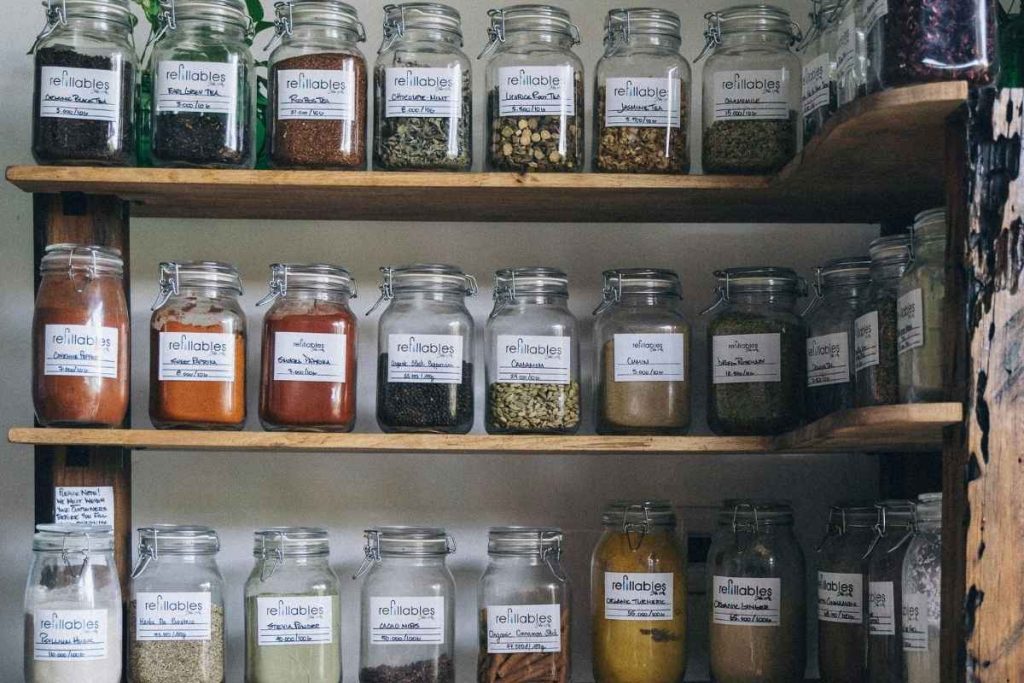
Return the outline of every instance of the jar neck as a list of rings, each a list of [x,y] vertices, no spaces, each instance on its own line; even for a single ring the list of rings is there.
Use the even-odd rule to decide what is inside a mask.
[[[534,305],[566,307],[568,300],[568,294],[540,294],[532,293],[530,294],[517,294],[514,300],[506,299],[499,300],[498,305],[508,307],[518,307]]]
[[[152,564],[169,565],[193,565],[207,567],[212,567],[216,565],[216,555],[209,553],[180,553],[168,554],[164,553],[151,560]]]
[[[446,555],[440,555],[414,556],[400,555],[382,555],[380,562],[382,566],[411,568],[422,567],[443,567],[446,563]]]
[[[795,308],[797,297],[795,293],[780,291],[776,292],[762,291],[738,291],[734,288],[729,295],[729,304],[745,306],[752,305],[767,305],[778,309],[791,310]]]
[[[651,33],[634,33],[630,34],[628,39],[620,43],[621,47],[627,50],[649,50],[657,52],[664,52],[677,53],[681,50],[682,40],[678,37],[665,34]]]
[[[309,555],[307,556],[285,556],[279,560],[278,558],[274,557],[257,558],[257,563],[261,565],[270,564],[278,564],[277,570],[291,568],[329,568],[329,555]]]
[[[349,28],[316,24],[293,26],[290,35],[286,35],[282,40],[282,44],[299,46],[305,43],[329,43],[334,44],[341,48],[356,50],[360,35],[354,30]]]
[[[887,282],[897,281],[901,277],[905,270],[907,265],[906,261],[901,260],[899,261],[893,261],[874,263],[871,266],[871,275],[874,282]]]
[[[405,302],[428,301],[441,302],[461,306],[465,305],[465,293],[447,290],[400,290],[393,293],[393,301],[398,302]]]
[[[415,27],[417,28],[407,26],[404,30],[402,36],[396,39],[394,43],[391,47],[394,49],[402,46],[406,43],[420,42],[427,43],[442,43],[456,47],[461,49],[463,40],[460,35],[447,30]]]
[[[865,293],[870,283],[867,279],[862,281],[847,283],[840,283],[827,285],[822,288],[822,300],[829,302],[836,302],[853,300],[862,297]]]
[[[62,27],[54,33],[58,35],[65,32],[70,33],[112,33],[124,38],[130,38],[132,34],[132,26],[127,23],[93,17],[71,16]]]
[[[527,47],[533,45],[548,47],[554,47],[570,51],[574,43],[572,36],[560,31],[529,30],[527,31],[511,31],[506,33],[504,44],[505,48],[512,48]]]
[[[619,306],[634,307],[674,307],[679,303],[680,299],[675,295],[651,293],[631,293],[623,292],[615,304]]]
[[[332,289],[294,288],[289,288],[286,293],[280,296],[278,301],[282,302],[297,301],[303,302],[310,301],[327,301],[341,304],[348,305],[349,301],[349,294],[344,292]]]
[[[533,567],[545,564],[539,554],[533,553],[528,554],[516,555],[494,554],[489,554],[489,559],[492,565],[499,567]]]
[[[221,40],[232,40],[243,43],[246,39],[246,26],[233,22],[188,17],[184,18],[179,16],[176,20],[175,30],[167,32],[169,37],[177,34],[194,38],[215,35],[221,36]]]
[[[721,37],[721,47],[726,49],[740,47],[767,47],[788,52],[792,43],[792,39],[789,35],[773,31],[739,31],[735,32],[722,32]]]

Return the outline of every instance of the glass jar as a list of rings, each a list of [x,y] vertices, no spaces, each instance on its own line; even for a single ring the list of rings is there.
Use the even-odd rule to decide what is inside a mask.
[[[595,312],[594,339],[597,346],[595,376],[597,380],[596,427],[598,434],[646,434],[679,435],[688,432],[691,421],[691,371],[690,366],[691,328],[682,310],[681,284],[676,272],[660,269],[632,268],[605,271],[601,303]]]
[[[258,530],[254,535],[255,566],[245,585],[245,632],[246,652],[245,679],[247,683],[340,683],[342,678],[340,583],[329,562],[330,549],[327,531],[318,528],[278,527]]]
[[[38,526],[33,541],[34,556],[25,594],[25,646],[24,669],[26,683],[62,683],[66,681],[87,681],[91,683],[120,683],[122,671],[122,605],[120,585],[113,553],[113,535],[109,527],[44,524]]]
[[[120,427],[126,418],[130,397],[130,318],[124,291],[122,259],[118,250],[95,246],[57,244],[46,247],[40,266],[40,282],[36,296],[32,327],[33,363],[33,399],[36,418],[42,426],[93,426]]]
[[[804,555],[793,532],[793,510],[788,503],[769,501],[727,500],[718,515],[718,527],[708,555],[711,610],[709,616],[711,677],[717,683],[790,683],[803,679],[805,664],[805,574]]]
[[[802,75],[802,109],[803,139],[804,145],[822,129],[826,121],[837,110],[836,83],[835,77],[836,59],[835,31],[831,30],[831,26],[835,20],[840,6],[837,0],[826,3],[818,1],[813,3],[813,10],[810,16],[811,27],[800,49],[803,58]]]
[[[500,683],[511,680],[543,682],[571,680],[571,601],[569,580],[561,565],[562,531],[556,528],[498,527],[490,529],[488,547],[489,563],[479,585],[480,628],[479,683]]]
[[[246,418],[246,318],[238,301],[243,289],[238,271],[233,265],[217,262],[165,262],[160,264],[160,293],[153,307],[150,330],[150,418],[156,428],[242,429]]]
[[[950,361],[943,345],[944,327],[946,242],[947,233],[945,208],[937,208],[917,214],[913,230],[911,260],[899,281],[897,307],[897,338],[899,389],[900,401],[906,403],[941,401],[945,397],[944,385],[949,372]]]
[[[486,134],[489,142],[487,164],[488,170],[521,172],[553,172],[582,171],[584,154],[584,101],[583,64],[572,48],[580,43],[580,32],[564,10],[548,5],[516,5],[490,11],[489,41],[479,57],[491,55],[486,72],[489,126]]]
[[[690,164],[689,141],[689,119],[691,84],[691,67],[681,53],[681,20],[675,12],[659,9],[614,9],[609,12],[605,24],[605,51],[596,68],[596,85],[594,171],[649,173],[688,173]]]
[[[866,64],[866,50],[864,26],[858,20],[857,8],[860,0],[842,0],[839,7],[838,15],[832,27],[835,33],[836,57],[836,90],[838,107],[843,107],[866,94],[867,69]]]
[[[687,558],[674,510],[667,501],[622,501],[609,504],[602,515],[603,533],[594,551],[591,566],[591,606],[593,626],[593,670],[596,683],[681,683],[684,678],[687,654],[686,643]]]
[[[568,308],[568,279],[565,273],[552,267],[504,268],[496,272],[494,279],[494,307],[486,325],[487,432],[494,434],[553,433],[569,434],[577,432],[581,413],[578,322]]]
[[[415,2],[385,7],[384,34],[375,67],[375,116],[374,167],[381,170],[436,170],[469,171],[472,163],[473,99],[471,62],[463,51],[463,38],[460,13],[453,8],[439,3]]]
[[[380,298],[370,311],[388,302],[378,327],[377,423],[384,432],[468,433],[474,419],[473,364],[474,322],[465,304],[465,297],[477,294],[476,279],[456,267],[442,264],[417,264],[395,268],[384,267]]]
[[[357,44],[366,40],[364,28],[352,6],[339,0],[293,0],[275,3],[277,35],[281,41],[268,58],[268,128],[270,163],[277,168],[365,169],[367,138],[367,64]]]
[[[932,683],[940,678],[941,577],[942,553],[942,493],[931,493],[918,496],[914,534],[905,555],[902,570],[902,636],[906,683]]]
[[[365,575],[361,591],[361,638],[359,683],[383,683],[387,681],[406,681],[420,683],[454,683],[454,606],[455,581],[446,564],[446,557],[455,551],[455,541],[443,529],[419,527],[380,527],[366,531],[365,560],[355,578]]]
[[[707,14],[706,45],[699,58],[709,55],[703,71],[703,171],[708,174],[769,174],[778,171],[793,158],[797,150],[797,113],[801,107],[800,59],[791,49],[803,39],[798,25],[792,22],[788,11],[770,4],[739,6]]]
[[[220,545],[217,533],[209,527],[197,526],[157,525],[139,529],[138,563],[133,571],[129,612],[129,677],[133,683],[163,683],[170,678],[197,683],[220,683],[225,680],[225,659],[224,582],[216,561]]]
[[[355,283],[347,270],[336,266],[319,264],[273,264],[271,268],[270,293],[256,305],[273,302],[263,321],[261,377],[259,412],[264,429],[272,430],[349,432],[356,420],[357,354],[356,320],[348,301],[356,296]]]
[[[753,267],[716,271],[718,299],[704,314],[715,312],[708,324],[708,421],[712,431],[720,435],[768,435],[782,433],[799,425],[802,419],[806,378],[806,327],[795,310],[797,298],[806,294],[806,282],[789,268]]]
[[[150,40],[152,47],[149,68],[152,72],[151,95],[151,155],[155,166],[235,167],[252,168],[255,158],[254,141],[256,85],[255,66],[249,47],[253,29],[244,0],[168,0],[162,4],[158,27]]]
[[[135,21],[127,0],[47,0],[46,25],[33,44],[35,85],[33,98],[32,153],[39,164],[126,166],[135,160],[135,132],[134,123],[135,89],[138,67],[133,36]]]
[[[867,680],[871,683],[903,683],[902,622],[902,572],[903,562],[911,538],[915,504],[902,500],[891,500],[878,503],[877,543],[868,560],[867,576],[868,582],[868,649]]]

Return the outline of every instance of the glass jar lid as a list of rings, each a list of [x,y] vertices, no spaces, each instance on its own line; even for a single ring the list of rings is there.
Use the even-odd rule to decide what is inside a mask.
[[[160,263],[159,294],[151,309],[155,310],[164,304],[171,296],[180,294],[181,290],[187,288],[213,288],[226,290],[237,296],[243,293],[239,271],[233,265],[221,262],[205,261],[193,262],[164,262]]]
[[[866,256],[857,256],[853,257],[844,257],[833,259],[816,268],[814,290],[816,298],[821,298],[826,291],[862,286],[869,284],[871,279],[870,270],[871,259]]]
[[[344,268],[327,264],[288,264],[278,263],[271,265],[271,278],[269,282],[269,293],[255,305],[261,306],[279,297],[285,296],[291,290],[338,293],[351,298],[357,298],[356,282],[349,272]]]
[[[252,28],[252,23],[244,0],[157,0],[161,9],[159,17],[159,30],[153,41],[159,38],[168,30],[172,31],[176,29],[177,20],[183,19],[204,21],[212,24],[225,23],[231,24],[244,28],[249,32]]]
[[[458,267],[444,264],[414,264],[398,267],[380,267],[383,276],[379,288],[381,293],[380,297],[366,315],[372,314],[383,302],[391,300],[397,292],[419,292],[460,293],[466,296],[473,296],[479,291],[475,277],[465,273]]]
[[[160,524],[138,529],[140,546],[139,551],[140,557],[145,555],[157,559],[161,554],[173,555],[216,554],[220,548],[218,533],[212,527],[197,525],[183,525]]]
[[[605,45],[609,47],[617,43],[628,42],[632,35],[654,35],[665,36],[681,40],[681,21],[679,15],[669,10],[653,8],[621,8],[610,10],[605,21]]]
[[[927,241],[940,240],[944,241],[946,238],[946,208],[940,207],[920,212],[916,215],[912,231],[914,241]]]
[[[603,271],[602,302],[593,313],[598,314],[613,304],[619,303],[625,295],[651,296],[669,296],[678,299],[682,299],[682,287],[678,276],[673,270],[653,268],[622,268]]]
[[[423,557],[448,555],[456,551],[455,540],[442,528],[406,526],[384,526],[366,530],[364,534],[366,541],[365,550],[367,557],[377,559],[388,556]]]
[[[530,527],[506,526],[504,527],[494,527],[489,530],[488,543],[488,554],[494,556],[537,556],[543,558],[551,556],[560,557],[563,540],[563,534],[561,529],[553,527]]]
[[[566,273],[558,269],[545,267],[518,267],[498,270],[494,276],[494,287],[493,298],[497,301],[515,301],[517,295],[555,295],[568,296],[568,277]]]
[[[123,275],[124,264],[119,249],[90,245],[81,245],[66,243],[47,245],[40,263],[40,273],[66,272],[72,280],[77,274],[83,272],[92,277],[100,275]]]
[[[605,528],[612,529],[619,529],[624,532],[635,531],[647,531],[655,527],[662,527],[671,528],[677,526],[677,518],[673,507],[668,501],[660,500],[645,500],[633,501],[626,500],[610,502],[606,507],[602,515],[602,523]]]
[[[53,524],[38,524],[33,539],[33,550],[45,552],[73,552],[86,553],[94,551],[101,552],[112,551],[114,543],[112,527],[106,526]]]
[[[806,282],[793,269],[782,267],[759,266],[757,267],[740,267],[714,271],[714,275],[718,281],[718,291],[722,298],[728,301],[732,293],[790,293],[801,297],[806,294]]]
[[[28,52],[33,53],[40,42],[54,32],[59,26],[66,25],[69,18],[90,18],[119,24],[126,28],[133,28],[136,23],[136,17],[132,14],[128,0],[46,0],[41,4],[45,7],[46,23]]]
[[[787,37],[790,46],[798,44],[804,39],[799,25],[792,20],[788,11],[776,6],[764,4],[738,5],[722,10],[705,13],[706,27],[704,33],[706,44],[696,59],[699,60],[711,51],[721,45],[722,36],[741,33],[776,33]]]
[[[895,529],[899,530],[912,528],[915,516],[915,505],[912,501],[900,499],[880,501],[877,505],[879,530],[883,535],[888,530]]]
[[[794,522],[794,514],[791,505],[785,501],[780,501],[741,499],[731,499],[725,501],[719,512],[718,521],[721,526],[729,526],[735,531],[750,531],[755,532],[763,527],[780,526],[792,526]]]
[[[424,2],[415,2],[396,5],[390,4],[384,6],[383,39],[379,53],[388,50],[409,29],[445,31],[458,37],[459,46],[463,46],[463,38],[460,13],[456,9],[440,3]]]
[[[911,254],[910,255],[911,237],[906,234],[897,234],[877,238],[870,243],[869,250],[872,265],[886,265],[905,264],[909,262]]]
[[[504,43],[507,33],[522,32],[558,33],[571,38],[573,46],[581,42],[579,29],[571,20],[569,13],[562,9],[551,5],[537,4],[523,4],[489,10],[490,25],[488,29],[488,42],[479,57],[482,58],[494,50],[499,44]]]
[[[294,27],[330,27],[355,33],[359,42],[365,42],[366,38],[365,27],[359,19],[357,11],[353,6],[339,0],[291,0],[275,2],[275,28],[277,36],[291,36]]]
[[[939,522],[942,518],[942,503],[943,495],[939,492],[934,493],[927,493],[919,495],[916,507],[916,520],[919,522]]]
[[[254,540],[253,555],[258,559],[280,559],[290,557],[304,557],[327,556],[330,552],[328,532],[323,528],[300,527],[270,527],[254,531]]]
[[[835,533],[841,535],[852,529],[874,529],[877,524],[879,515],[877,507],[873,504],[859,503],[850,503],[833,506],[829,511],[828,527]]]

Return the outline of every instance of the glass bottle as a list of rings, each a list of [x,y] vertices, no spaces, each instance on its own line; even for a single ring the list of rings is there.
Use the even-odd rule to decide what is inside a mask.
[[[838,15],[831,28],[835,31],[836,58],[836,83],[837,105],[841,108],[851,103],[857,98],[866,94],[867,69],[866,64],[866,48],[864,26],[858,20],[857,8],[860,0],[842,0],[839,7]]]
[[[548,5],[515,5],[502,9],[490,10],[489,40],[479,58],[490,55],[486,73],[489,125],[486,133],[488,144],[487,169],[495,171],[538,172],[583,171],[585,102],[584,104],[583,64],[572,48],[580,43],[580,31],[563,9]]]
[[[837,109],[836,84],[835,76],[836,58],[835,31],[830,29],[836,19],[840,5],[838,0],[827,2],[817,0],[812,4],[813,10],[810,15],[811,27],[800,49],[803,58],[802,75],[802,106],[803,140],[805,145],[821,130],[828,119]]]
[[[494,306],[486,325],[487,432],[495,434],[532,433],[575,433],[579,426],[581,409],[578,322],[568,308],[568,276],[558,269],[537,267],[503,269],[496,272],[494,278]]]
[[[904,558],[902,573],[903,616],[902,631],[906,683],[932,683],[940,678],[941,587],[942,545],[942,493],[928,493],[918,497],[914,534]]]
[[[473,103],[471,62],[462,50],[463,44],[461,17],[458,10],[443,4],[428,1],[385,6],[384,37],[377,58],[375,72],[375,117],[374,168],[381,170],[437,170],[468,171],[472,163]]]
[[[903,683],[904,662],[902,649],[902,566],[913,531],[914,503],[903,500],[887,500],[878,504],[877,543],[868,560],[867,576],[868,584],[868,649],[867,682],[872,683]]]
[[[594,171],[654,173],[688,173],[690,164],[689,143],[689,121],[691,82],[691,67],[681,53],[681,20],[675,12],[659,9],[611,9],[605,21],[605,51],[596,68],[596,85]]]

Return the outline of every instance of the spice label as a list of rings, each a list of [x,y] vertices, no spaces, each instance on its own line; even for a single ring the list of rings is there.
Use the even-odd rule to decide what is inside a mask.
[[[746,383],[765,383],[781,381],[781,335],[777,333],[765,334],[735,335],[717,335],[713,337],[713,384]]]
[[[929,636],[928,632],[929,610],[928,596],[924,593],[908,591],[904,593],[902,607],[902,638],[904,651],[913,652],[923,652],[929,650]]]
[[[547,384],[568,385],[571,380],[571,338],[567,336],[532,336],[498,335],[496,343],[497,369],[497,383]]]
[[[163,593],[141,592],[136,594],[136,641],[209,641],[211,637],[212,615],[210,592],[175,592]]]
[[[44,374],[48,376],[71,376],[118,379],[118,362],[119,338],[117,328],[82,325],[57,325],[45,325],[44,334]]]
[[[864,619],[863,574],[855,574],[824,572],[818,572],[818,617],[819,621],[849,624],[862,624]]]
[[[869,582],[868,602],[869,624],[869,635],[896,636],[895,621],[894,582]]]
[[[355,75],[352,70],[330,69],[301,69],[297,70],[279,70],[276,74],[277,98],[277,120],[325,120],[354,121],[356,113],[356,98]]]
[[[463,338],[459,335],[408,335],[390,334],[388,338],[388,358],[387,379],[388,383],[416,383],[461,384],[463,375]]]
[[[870,33],[874,28],[876,23],[888,14],[888,0],[868,0],[865,6],[863,23],[865,27],[865,34]]]
[[[274,381],[292,381],[346,383],[346,334],[276,332],[274,339]]]
[[[445,605],[444,598],[439,596],[424,596],[420,597],[370,597],[370,635],[372,644],[387,645],[419,644],[428,645],[439,645],[445,643]]]
[[[197,381],[230,382],[235,380],[235,335],[220,333],[195,333],[161,332],[159,336],[159,381]]]
[[[679,128],[681,124],[681,82],[679,78],[638,78],[607,78],[605,84],[606,99],[605,104],[605,126],[610,127],[634,127]]]
[[[35,609],[33,616],[33,657],[35,661],[57,661],[74,660],[79,661],[102,660],[107,658],[107,641],[108,615],[106,610],[44,609]]]
[[[847,331],[808,338],[807,343],[807,387],[816,387],[846,383],[850,381],[849,344],[849,336]]]
[[[487,606],[487,653],[492,654],[528,652],[556,653],[561,651],[561,606],[557,604]]]
[[[790,76],[787,70],[752,70],[724,71],[714,73],[714,106],[713,121],[738,120],[771,120],[788,119],[790,115],[790,107],[787,96],[788,84]]]
[[[40,68],[40,92],[39,117],[89,120],[116,123],[119,118],[121,94],[119,71],[99,69],[45,66]]]
[[[605,590],[605,618],[609,620],[646,621],[671,620],[673,616],[673,594],[674,586],[672,573],[639,573],[627,574],[606,572],[604,576]]]
[[[238,72],[239,67],[235,62],[160,61],[157,69],[154,101],[157,112],[235,114],[237,100]]]
[[[805,118],[818,110],[828,106],[830,99],[830,82],[829,67],[830,61],[828,53],[823,53],[809,61],[802,67],[802,113]]]
[[[880,360],[878,329],[879,329],[878,311],[873,311],[858,317],[855,321],[854,329],[855,339],[854,359],[855,369],[858,372],[866,368],[878,365]]]
[[[503,67],[498,69],[499,116],[533,115],[576,116],[575,89],[575,75],[572,66],[559,66]]]
[[[842,19],[837,27],[836,46],[836,67],[837,75],[847,74],[857,66],[857,29],[854,15],[850,14]]]
[[[54,522],[58,524],[67,524],[114,527],[114,496],[113,487],[108,486],[86,487],[58,487],[54,491]]]
[[[333,608],[331,596],[292,596],[288,597],[257,597],[257,638],[259,646],[277,646],[327,644],[334,642],[333,625]]]
[[[416,118],[432,117],[437,118],[459,118],[462,113],[462,71],[458,66],[451,68],[398,68],[394,67],[385,69],[385,116],[389,118],[397,117]]]
[[[897,306],[898,322],[898,351],[900,354],[924,346],[923,303],[922,288],[917,288],[899,297]]]
[[[685,380],[684,372],[685,362],[684,334],[661,333],[659,334],[614,334],[614,358],[615,368],[614,381],[619,382],[681,382]]]
[[[713,620],[715,624],[726,625],[761,626],[779,626],[781,617],[781,578],[748,578],[713,576]]]

